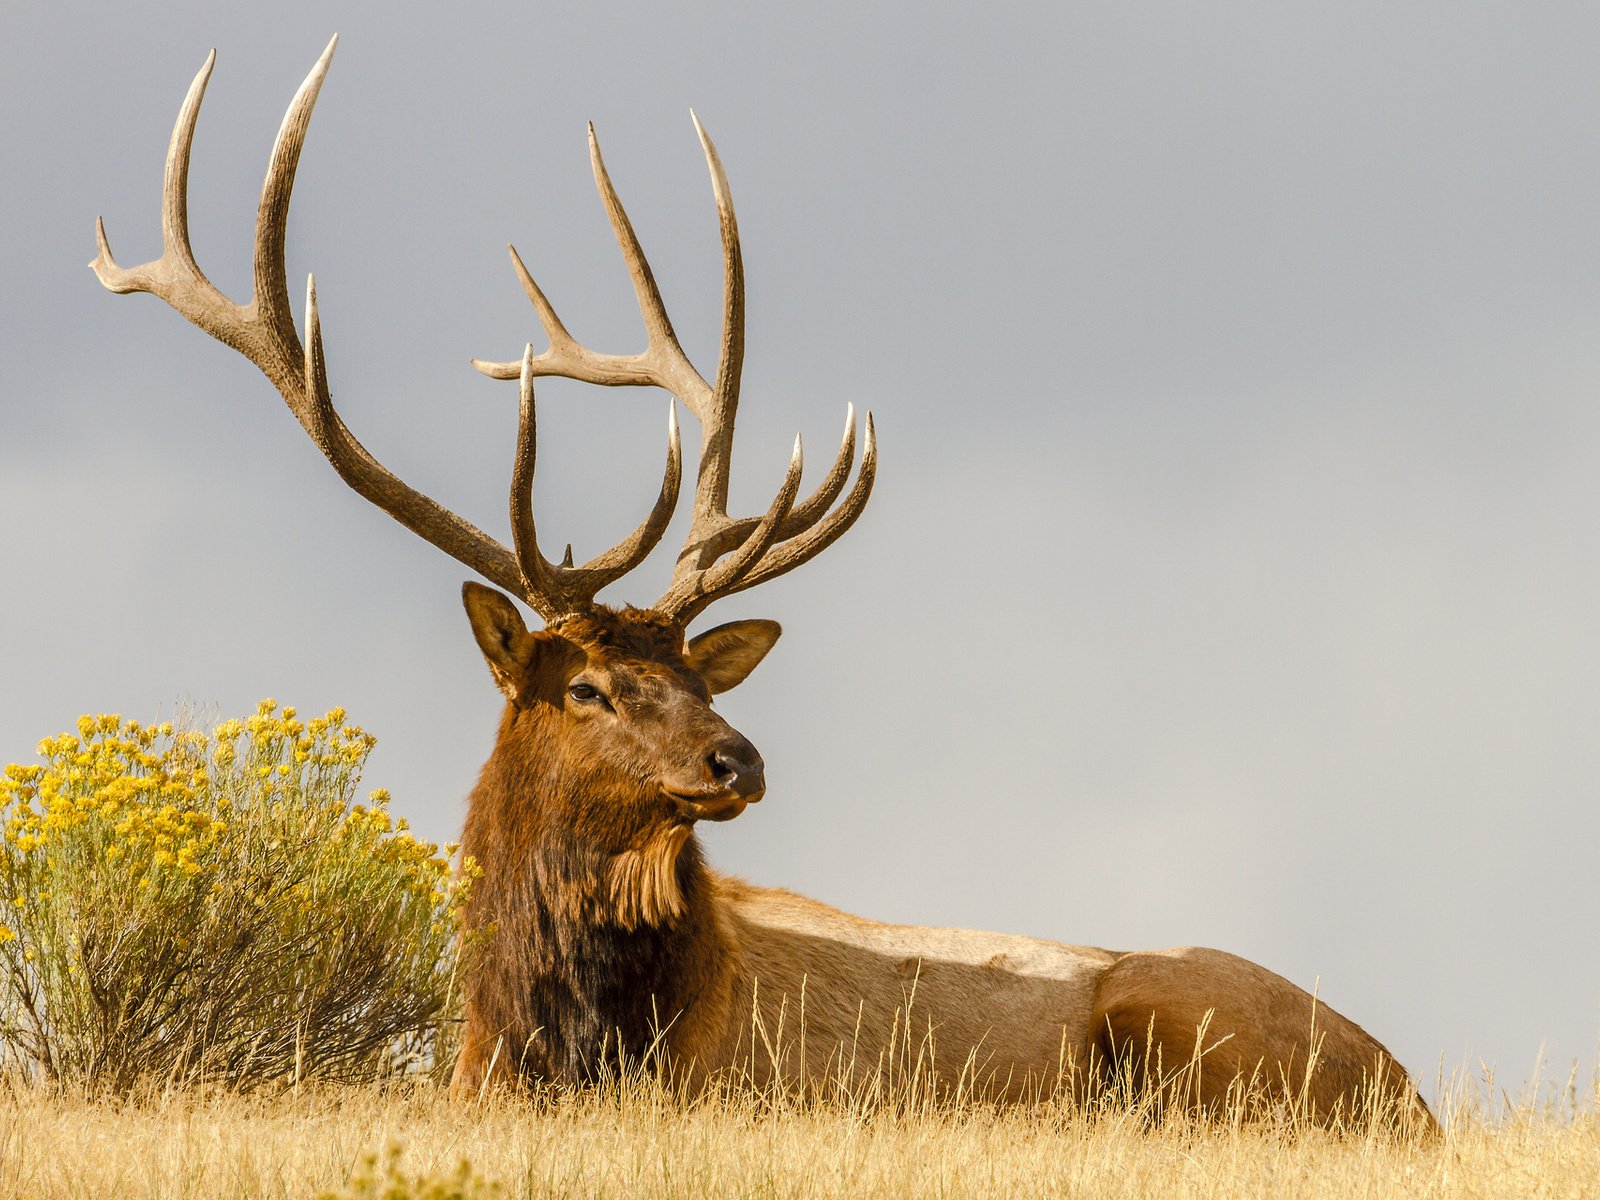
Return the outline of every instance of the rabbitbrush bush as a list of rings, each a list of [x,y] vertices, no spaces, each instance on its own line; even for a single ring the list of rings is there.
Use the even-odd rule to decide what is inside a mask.
[[[461,884],[450,875],[446,850],[415,839],[387,813],[388,793],[372,792],[369,805],[352,804],[361,768],[375,741],[337,710],[307,722],[267,699],[250,719],[226,721],[212,732],[146,726],[111,715],[81,718],[77,730],[40,743],[41,765],[9,765],[0,781],[0,1065],[95,1089],[125,1090],[142,1081],[250,1085],[300,1079],[361,1080],[401,1071],[433,1054],[450,1007]]]

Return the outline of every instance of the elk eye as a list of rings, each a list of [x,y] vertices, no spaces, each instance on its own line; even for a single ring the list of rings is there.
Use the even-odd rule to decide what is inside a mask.
[[[602,694],[594,687],[585,683],[575,683],[568,688],[568,694],[574,700],[580,702],[595,702],[603,699]]]

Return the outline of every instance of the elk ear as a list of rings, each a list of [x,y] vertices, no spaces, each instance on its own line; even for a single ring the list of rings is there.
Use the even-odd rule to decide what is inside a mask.
[[[766,655],[781,634],[781,627],[777,621],[754,619],[732,622],[716,627],[693,638],[687,645],[686,656],[689,665],[704,681],[712,694],[725,692],[743,681]]]
[[[501,690],[513,701],[517,700],[527,681],[528,672],[537,648],[537,636],[528,630],[512,601],[498,590],[469,581],[463,584],[462,597],[474,635]]]

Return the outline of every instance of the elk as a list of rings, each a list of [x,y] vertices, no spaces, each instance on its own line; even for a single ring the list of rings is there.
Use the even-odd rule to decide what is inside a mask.
[[[993,933],[877,924],[787,891],[757,888],[709,868],[697,827],[737,817],[766,791],[761,754],[713,710],[711,698],[745,680],[781,634],[775,621],[737,620],[688,637],[687,626],[713,602],[778,576],[817,556],[860,517],[874,484],[877,446],[869,413],[858,470],[853,407],[831,469],[803,500],[800,442],[773,503],[758,517],[728,513],[729,474],[744,345],[743,266],[733,204],[715,147],[695,120],[718,211],[725,279],[719,361],[709,383],[682,350],[647,262],[589,129],[591,167],[642,313],[647,348],[635,355],[600,354],[576,342],[512,248],[510,260],[542,326],[548,348],[506,361],[473,361],[486,376],[519,382],[519,424],[511,479],[509,548],[401,481],[365,450],[332,406],[314,280],[308,281],[303,345],[290,306],[284,267],[285,226],[297,161],[336,37],[298,90],[279,131],[262,192],[254,239],[254,298],[231,302],[202,274],[189,245],[186,192],[191,146],[215,51],[192,82],[170,140],[163,192],[163,255],[137,268],[116,265],[101,222],[93,270],[112,292],[150,292],[260,368],[346,484],[495,587],[468,581],[462,592],[473,635],[506,701],[493,751],[470,795],[462,848],[481,868],[467,918],[485,939],[465,987],[465,1024],[453,1089],[469,1094],[498,1080],[591,1081],[609,1065],[648,1058],[679,1079],[800,1085],[877,1069],[899,1035],[914,1034],[934,1076],[995,1099],[1020,1100],[1062,1085],[1091,1092],[1121,1067],[1147,1088],[1178,1087],[1161,1066],[1200,1061],[1171,1098],[1214,1110],[1249,1083],[1257,1106],[1295,1102],[1321,1122],[1356,1114],[1365,1096],[1381,1092],[1406,1119],[1432,1124],[1426,1106],[1382,1044],[1270,970],[1220,951],[1192,947],[1127,953]],[[674,397],[661,490],[649,514],[626,539],[581,566],[541,552],[531,498],[536,456],[535,380],[549,375],[609,386],[656,386]],[[690,527],[666,593],[646,608],[609,606],[594,599],[656,548],[677,505],[682,468],[677,402],[695,417],[702,437]],[[525,602],[543,621],[530,630],[508,592]]]

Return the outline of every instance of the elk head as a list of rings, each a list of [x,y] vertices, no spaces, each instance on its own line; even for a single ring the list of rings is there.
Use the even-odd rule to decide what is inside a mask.
[[[752,670],[780,635],[776,621],[748,620],[725,624],[685,642],[679,625],[648,612],[594,608],[535,632],[527,630],[513,604],[499,591],[468,582],[462,590],[473,631],[508,704],[500,742],[513,761],[534,765],[541,776],[521,791],[543,798],[539,816],[605,853],[623,853],[659,826],[689,826],[698,820],[729,820],[765,793],[764,765],[755,747],[710,709],[711,695],[736,685]]]
[[[744,348],[744,280],[737,226],[725,176],[711,141],[695,120],[719,214],[724,266],[724,309],[719,364],[709,384],[680,347],[646,259],[604,166],[592,126],[588,139],[594,177],[631,278],[647,337],[645,351],[631,355],[599,354],[575,342],[512,248],[511,261],[549,344],[507,362],[473,361],[486,376],[519,380],[519,426],[511,479],[509,548],[401,481],[363,448],[334,409],[328,383],[314,279],[308,281],[303,345],[290,306],[283,255],[290,192],[311,113],[337,43],[334,38],[297,92],[277,137],[262,191],[254,240],[254,297],[244,305],[228,299],[202,274],[189,244],[186,189],[192,140],[216,53],[210,55],[188,91],[169,145],[163,195],[163,255],[137,268],[117,266],[100,223],[94,271],[110,291],[148,291],[259,366],[345,483],[399,522],[539,613],[545,628],[530,632],[507,595],[472,582],[463,593],[474,634],[508,702],[495,755],[552,801],[541,815],[615,854],[635,844],[645,829],[687,829],[698,819],[730,819],[765,790],[760,755],[710,709],[711,696],[741,681],[775,642],[780,628],[772,621],[734,621],[686,641],[685,628],[711,602],[789,571],[822,551],[852,524],[868,502],[877,454],[869,413],[860,468],[850,489],[856,442],[853,406],[835,463],[811,495],[799,500],[803,455],[798,437],[783,484],[765,514],[737,518],[727,512],[730,462]],[[551,374],[606,386],[656,386],[670,393],[667,463],[658,497],[644,521],[622,542],[582,565],[550,562],[539,549],[531,498],[536,458],[535,379]],[[666,593],[646,609],[613,609],[594,600],[598,592],[636,567],[660,541],[676,507],[682,470],[675,402],[684,403],[702,430],[691,526]]]

